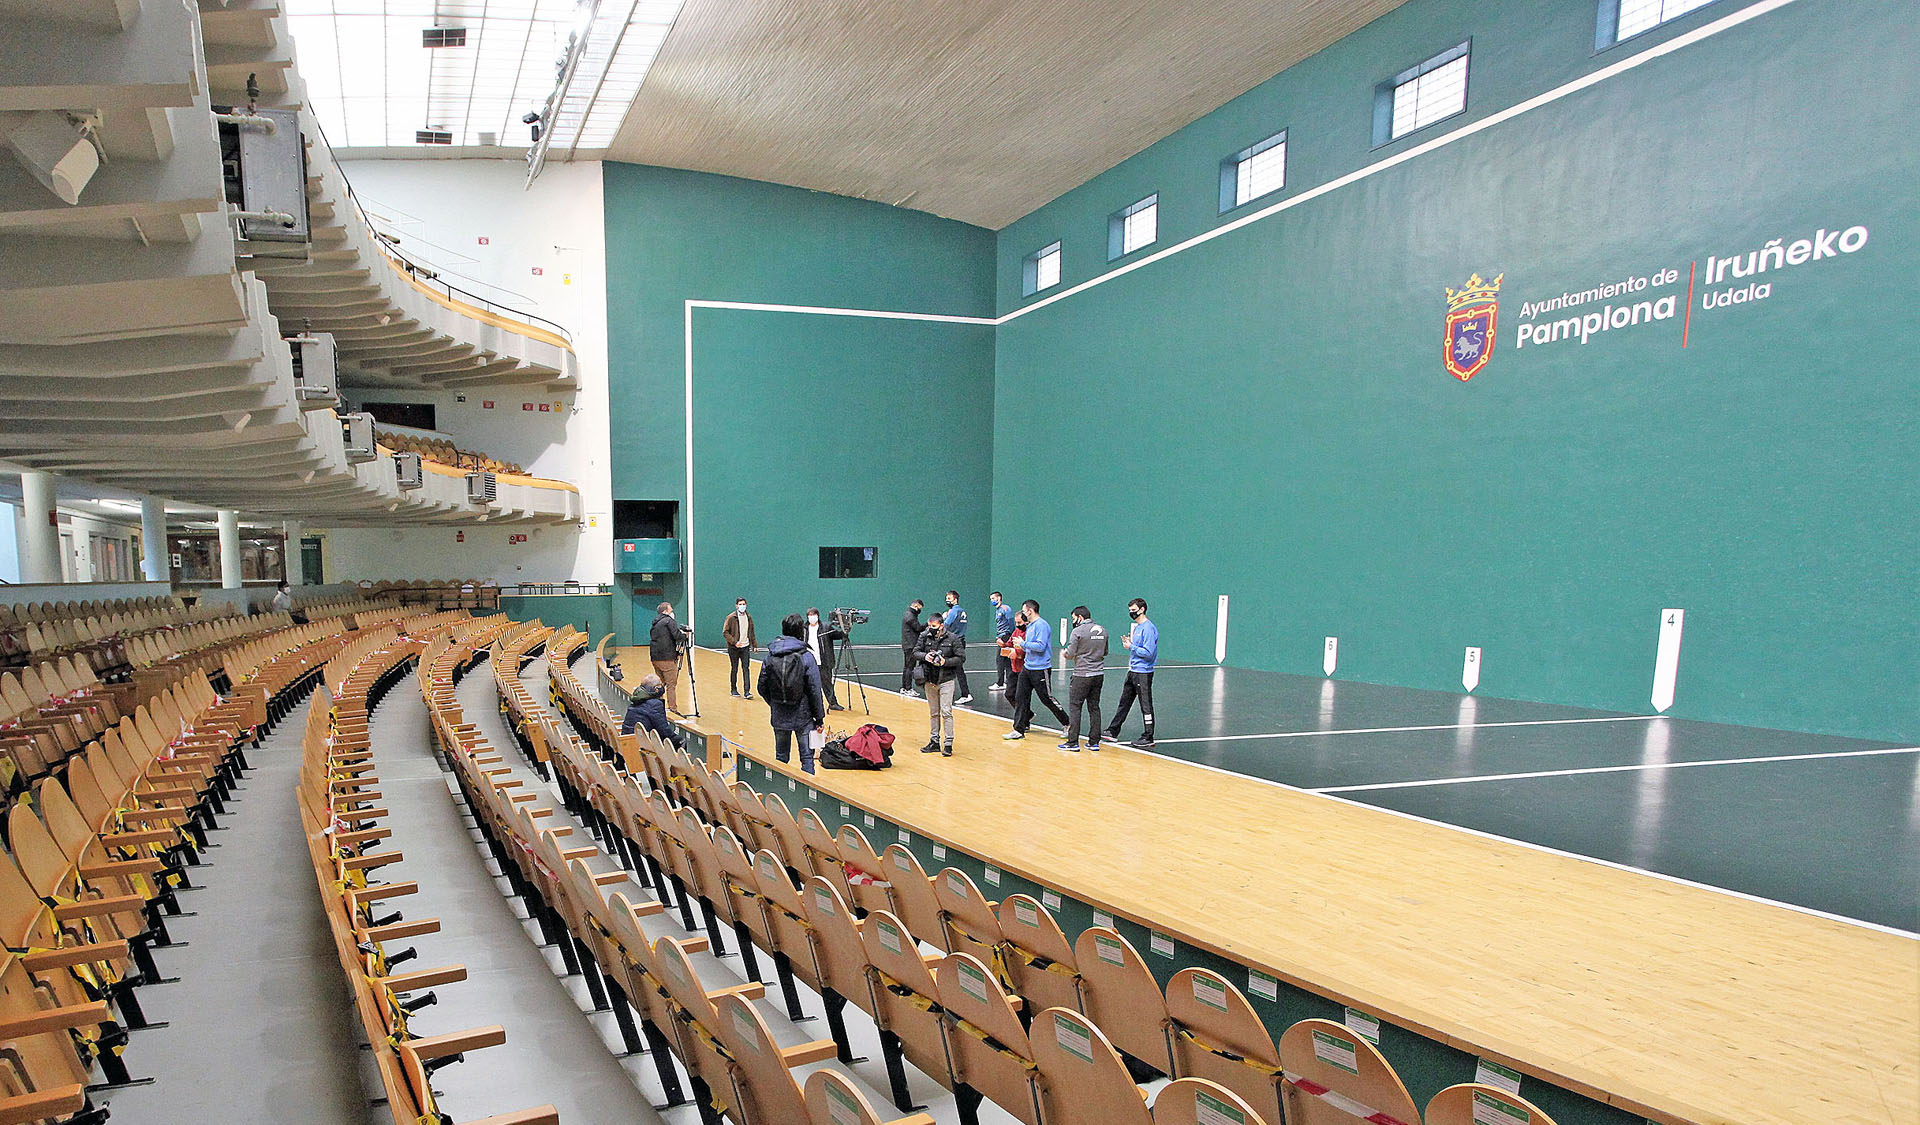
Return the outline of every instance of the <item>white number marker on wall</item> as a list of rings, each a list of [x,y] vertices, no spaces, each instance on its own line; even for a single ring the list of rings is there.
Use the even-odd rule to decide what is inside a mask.
[[[1218,665],[1224,663],[1226,652],[1229,610],[1229,595],[1220,595],[1218,601],[1215,652],[1215,660]]]
[[[1476,689],[1480,681],[1481,667],[1481,649],[1477,647],[1466,647],[1462,679],[1463,686],[1467,692],[1471,693]]]
[[[1651,703],[1656,712],[1664,713],[1674,701],[1684,616],[1683,609],[1669,608],[1662,611]]]
[[[1330,676],[1334,673],[1337,665],[1338,638],[1330,636],[1325,638],[1325,644],[1323,662],[1323,670],[1325,675]]]

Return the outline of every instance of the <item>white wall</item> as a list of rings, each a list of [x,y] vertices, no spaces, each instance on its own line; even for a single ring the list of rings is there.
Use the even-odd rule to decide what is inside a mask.
[[[588,521],[582,526],[468,527],[462,543],[453,529],[309,529],[324,538],[327,579],[456,577],[603,582],[612,580],[611,482],[609,461],[604,232],[601,169],[597,162],[550,165],[529,191],[523,161],[513,160],[369,160],[341,162],[343,170],[378,227],[400,236],[400,251],[439,272],[444,281],[509,307],[560,323],[574,340],[579,388],[568,394],[538,388],[467,386],[462,404],[451,392],[347,391],[348,400],[434,402],[438,427],[460,446],[521,464],[534,475],[569,481],[580,489]],[[530,536],[527,544],[508,543],[516,533]]]
[[[63,570],[69,581],[79,582],[140,580],[139,561],[132,555],[131,540],[138,535],[140,525],[100,519],[62,509],[59,513],[59,532],[66,555],[62,560]],[[119,541],[128,559],[128,579],[118,579],[93,572],[89,537],[94,535]]]
[[[12,504],[0,504],[0,582],[18,583],[20,578],[16,522],[20,517],[20,507]]]

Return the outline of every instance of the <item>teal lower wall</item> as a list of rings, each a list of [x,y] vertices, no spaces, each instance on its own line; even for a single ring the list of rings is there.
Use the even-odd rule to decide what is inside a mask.
[[[694,312],[694,480],[692,565],[700,643],[720,646],[722,621],[738,597],[748,598],[762,645],[778,634],[778,621],[787,613],[844,606],[869,609],[874,621],[854,635],[860,643],[896,643],[898,617],[915,595],[938,607],[947,588],[961,589],[982,609],[986,600],[991,456],[993,333],[991,326],[699,308]],[[874,547],[874,578],[819,578],[819,547]]]
[[[1920,156],[1895,123],[1920,111],[1911,62],[1920,45],[1910,10],[1850,0],[1802,0],[1493,127],[1003,324],[997,340],[993,574],[1013,597],[1038,595],[1052,618],[1082,600],[1116,623],[1129,596],[1148,597],[1171,659],[1212,661],[1218,595],[1232,597],[1227,663],[1318,676],[1325,636],[1340,637],[1339,677],[1458,691],[1465,647],[1484,649],[1481,693],[1646,712],[1661,609],[1687,611],[1674,715],[1890,739],[1920,734],[1920,646],[1913,645],[1920,532],[1912,349],[1920,214],[1910,203]],[[1541,45],[1459,0],[1417,0],[1333,49],[1384,67],[1455,22],[1472,31],[1482,83]],[[1494,354],[1467,383],[1442,367],[1446,290],[1501,277]],[[1001,238],[1003,280],[1025,240],[1098,231],[1105,203],[1078,190]],[[1542,344],[1555,321],[1664,297],[1675,315]],[[1538,314],[1528,305],[1626,278],[1650,279],[1641,293]],[[1755,265],[1772,239],[1765,273],[1706,281],[1713,258]],[[1235,102],[1239,134],[1283,119]],[[1143,168],[1172,175],[1167,152],[1148,152]],[[1329,140],[1297,125],[1290,145]]]

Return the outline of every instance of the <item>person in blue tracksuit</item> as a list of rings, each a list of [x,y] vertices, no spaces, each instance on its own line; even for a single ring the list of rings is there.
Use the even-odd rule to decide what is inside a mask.
[[[966,612],[960,605],[958,591],[950,590],[946,593],[947,610],[943,619],[943,625],[947,633],[954,637],[963,655],[966,648],[968,619]],[[965,668],[963,664],[958,673],[958,684],[955,705],[963,705],[974,701],[969,689]]]
[[[1005,603],[1000,592],[994,590],[990,599],[994,614],[994,633],[999,649],[996,662],[996,681],[989,690],[1003,691],[1009,687],[1012,679],[1012,660],[1009,648],[1010,639],[1015,627],[1015,610]]]
[[[1011,740],[1024,738],[1033,718],[1032,700],[1036,695],[1055,716],[1062,727],[1068,726],[1069,716],[1051,696],[1048,682],[1053,662],[1053,643],[1051,627],[1041,615],[1038,602],[1029,598],[1023,604],[1015,623],[1024,626],[1024,666],[1016,682],[1014,706],[1014,727],[1003,739]]]
[[[1118,740],[1121,728],[1136,697],[1139,701],[1144,725],[1144,737],[1131,743],[1135,748],[1152,749],[1154,744],[1155,719],[1153,714],[1152,687],[1153,676],[1157,663],[1158,629],[1147,616],[1147,602],[1136,597],[1127,604],[1132,624],[1126,637],[1120,641],[1128,656],[1128,670],[1115,713],[1106,733],[1109,740]]]

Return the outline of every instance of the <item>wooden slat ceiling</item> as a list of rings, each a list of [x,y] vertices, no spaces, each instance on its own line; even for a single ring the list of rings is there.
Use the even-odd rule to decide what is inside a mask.
[[[887,202],[998,229],[1405,2],[1396,0],[688,0],[608,154],[610,159],[727,174]]]

